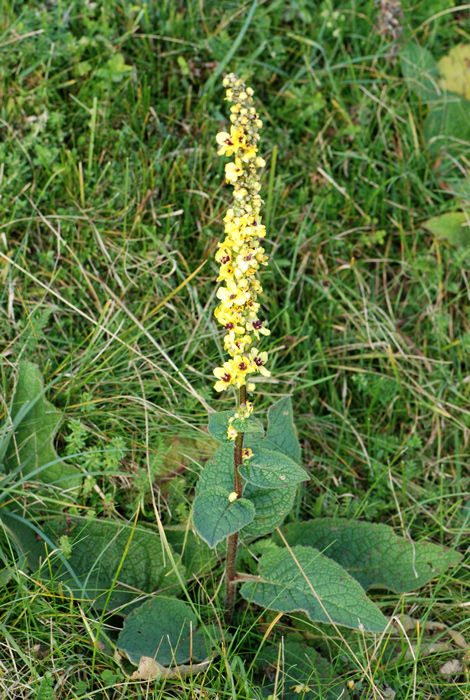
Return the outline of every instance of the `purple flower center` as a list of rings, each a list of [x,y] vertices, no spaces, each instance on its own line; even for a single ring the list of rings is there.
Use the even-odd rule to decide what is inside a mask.
[[[222,381],[226,382],[230,382],[231,378],[231,375],[228,373],[227,373],[222,377]]]
[[[257,330],[260,330],[262,328],[263,324],[264,323],[258,320],[253,323],[253,328]]]
[[[247,365],[243,362],[242,361],[239,365],[239,370],[243,371],[247,369]]]
[[[264,364],[263,360],[259,357],[255,357],[254,360],[255,364],[259,367],[263,365]]]
[[[234,328],[234,324],[231,322],[230,322],[226,324],[225,327],[226,330],[232,330]]]

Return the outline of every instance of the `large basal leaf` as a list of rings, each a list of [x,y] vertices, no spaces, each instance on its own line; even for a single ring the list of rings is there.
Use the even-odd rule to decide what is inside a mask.
[[[109,611],[125,604],[124,613],[129,610],[129,605],[140,595],[158,590],[167,591],[169,595],[178,594],[180,590],[177,576],[164,554],[158,533],[141,527],[135,527],[134,533],[132,525],[111,520],[91,520],[76,516],[51,520],[41,526],[41,531],[55,547],[55,553],[51,553],[51,547],[38,539],[37,529],[28,528],[27,521],[20,523],[15,520],[14,515],[2,515],[20,551],[25,555],[29,568],[36,572],[40,567],[43,579],[52,575],[53,582],[62,584],[62,590],[66,595],[68,591],[76,597],[84,597],[94,601],[96,607],[103,608],[117,571],[121,567],[107,606]],[[65,561],[60,552],[60,537],[65,535],[70,539],[72,551]],[[44,564],[47,554],[51,554],[48,564]]]
[[[296,490],[296,486],[288,486],[275,490],[263,489],[245,482],[243,495],[253,503],[256,512],[254,520],[242,530],[243,534],[253,537],[263,536],[271,532],[282,523],[293,506]],[[198,495],[215,484],[231,492],[233,488],[233,444],[223,444],[206,464],[199,480],[196,491]],[[258,445],[264,445],[263,441],[259,441]]]
[[[211,570],[216,564],[218,560],[217,554],[199,537],[192,530],[188,530],[185,526],[170,526],[165,528],[165,534],[168,541],[174,550],[180,557],[181,562],[185,569],[187,579],[204,574]]]
[[[322,551],[328,557],[342,566],[367,590],[374,586],[383,586],[401,594],[415,590],[440,574],[446,567],[457,565],[461,558],[458,553],[452,553],[445,548],[431,543],[422,542],[416,543],[397,536],[392,528],[385,525],[338,518],[326,519],[322,518],[299,523],[292,523],[282,528],[286,539],[290,546],[302,545],[314,547]],[[275,538],[280,544],[281,540],[276,534]]]
[[[189,605],[180,600],[156,596],[151,598],[132,612],[125,620],[123,628],[118,637],[117,647],[124,652],[130,661],[138,666],[143,658],[155,659],[159,664],[166,667],[193,662],[203,661],[211,655],[211,645],[209,640],[198,627],[198,618]]]
[[[401,63],[402,71],[409,89],[420,99],[424,101],[434,101],[442,92],[439,87],[439,70],[438,65],[430,52],[413,41],[409,41],[403,49],[401,53]]]
[[[345,685],[337,676],[330,662],[322,656],[312,647],[305,642],[287,637],[282,647],[271,645],[264,647],[256,661],[256,666],[263,674],[266,680],[262,688],[264,697],[272,694],[274,690],[274,682],[266,679],[278,678],[277,687],[283,688],[283,700],[335,700],[350,700],[350,695]]]
[[[240,466],[239,470],[243,477],[251,484],[260,488],[267,489],[277,489],[291,485],[296,485],[301,482],[309,480],[309,474],[293,460],[286,455],[279,451],[274,451],[260,448],[255,445],[253,457],[248,461]]]
[[[24,475],[28,475],[45,483],[56,484],[63,491],[76,487],[80,484],[81,474],[76,467],[59,460],[54,445],[54,439],[63,415],[45,398],[42,374],[36,365],[29,362],[20,362],[18,376],[11,411],[11,418],[16,427],[12,436],[10,437],[5,456],[5,467],[8,472],[20,467]],[[18,416],[21,412],[23,417]]]
[[[340,565],[324,556],[316,548],[297,546],[291,550],[282,549],[267,552],[261,557],[259,565],[260,580],[245,582],[239,590],[245,599],[264,607],[282,612],[305,612],[312,621],[330,622],[357,629],[362,625],[367,632],[382,632],[386,627],[387,621],[377,606],[367,597],[363,588]]]
[[[470,212],[448,212],[432,218],[424,222],[422,226],[434,234],[449,241],[453,245],[457,247],[470,248]]]
[[[202,539],[212,548],[232,534],[239,531],[253,520],[255,516],[255,508],[252,502],[242,497],[230,503],[229,492],[220,486],[215,486],[205,490],[196,497],[193,506],[193,520],[195,528]]]
[[[280,399],[271,406],[268,411],[268,426],[265,439],[262,444],[263,448],[274,451],[279,450],[299,464],[301,460],[301,450],[293,420],[293,413],[291,396],[287,396]],[[245,443],[250,446],[249,440]]]
[[[234,410],[214,413],[210,414],[208,427],[210,434],[218,440],[224,442],[228,440],[227,433],[229,423],[229,419],[233,417]],[[244,420],[236,419],[232,420],[232,425],[237,431],[246,433],[246,435],[255,436],[259,437],[264,435],[264,428],[261,422],[253,416]],[[232,450],[234,444],[231,440]]]

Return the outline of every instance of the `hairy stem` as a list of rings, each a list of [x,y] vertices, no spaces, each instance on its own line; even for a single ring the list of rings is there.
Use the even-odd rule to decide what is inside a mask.
[[[226,622],[230,622],[235,601],[236,589],[236,561],[238,545],[238,533],[234,533],[233,535],[229,536],[227,544],[226,569],[225,608],[226,611],[225,616]],[[241,499],[243,492],[242,478],[238,468],[242,463],[243,445],[244,433],[239,433],[235,439],[234,452],[234,490]],[[239,398],[238,405],[239,407],[246,402],[246,386],[242,386],[239,391]]]

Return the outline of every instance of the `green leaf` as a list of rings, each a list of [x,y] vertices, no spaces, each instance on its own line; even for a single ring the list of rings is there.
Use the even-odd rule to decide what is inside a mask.
[[[205,574],[214,567],[218,560],[216,553],[199,537],[189,530],[183,525],[179,526],[167,526],[165,529],[165,534],[174,551],[181,557],[181,562],[185,569],[187,578],[191,578],[196,575]]]
[[[240,592],[245,599],[264,607],[282,612],[304,611],[312,621],[330,622],[357,629],[362,625],[365,630],[372,632],[383,632],[388,622],[378,608],[366,595],[364,589],[340,565],[324,556],[316,548],[296,546],[292,550],[282,549],[264,554],[259,563],[260,580],[247,582],[242,585]]]
[[[212,549],[220,542],[230,535],[240,530],[254,519],[255,513],[254,504],[245,498],[240,498],[232,502],[229,501],[229,492],[220,486],[215,486],[204,491],[196,497],[193,507],[193,517],[194,525],[198,533]]]
[[[219,447],[212,457],[207,461],[198,481],[196,493],[198,495],[208,488],[210,488],[215,484],[225,489],[229,492],[233,491],[234,480],[233,475],[234,452],[233,443],[228,442],[219,446]]]
[[[306,643],[287,636],[281,650],[275,645],[265,646],[256,661],[256,665],[263,673],[264,679],[274,679],[278,674],[278,686],[283,687],[282,700],[340,700],[350,700],[350,695],[345,685],[338,677],[329,661],[322,656],[311,646]],[[263,695],[272,694],[274,690],[274,681],[263,686]]]
[[[294,485],[309,480],[309,476],[306,471],[290,458],[281,452],[268,450],[255,446],[253,456],[251,459],[240,466],[239,470],[242,475],[250,484],[265,489],[278,489],[290,485]]]
[[[15,514],[10,514],[4,507],[0,511],[0,533],[4,527],[7,534],[14,544],[21,557],[20,564],[22,566],[25,560],[29,567],[35,569],[39,568],[40,557],[44,554],[44,545],[38,538],[36,529],[25,520]]]
[[[449,241],[453,246],[466,248],[470,247],[470,213],[460,212],[449,212],[430,219],[424,222],[422,226],[434,234]]]
[[[37,536],[38,528],[2,512],[2,517],[19,549],[25,555],[29,568],[35,571],[41,569],[41,576],[61,585],[65,595],[68,591],[75,597],[86,597],[94,601],[96,608],[103,608],[118,570],[117,582],[111,594],[107,607],[108,611],[123,605],[129,610],[129,606],[139,595],[157,590],[168,590],[169,594],[179,594],[180,588],[177,577],[164,553],[158,532],[136,526],[134,530],[132,525],[112,520],[92,520],[76,516],[50,520],[44,524],[40,530],[53,546],[46,546]],[[60,552],[59,539],[65,535],[71,540],[72,554],[66,558]],[[49,562],[45,564],[49,553]]]
[[[452,553],[445,548],[431,543],[412,543],[401,537],[397,536],[392,528],[385,525],[338,518],[327,519],[323,518],[299,523],[291,523],[283,528],[287,542],[291,545],[307,545],[321,550],[328,557],[342,566],[367,590],[374,586],[383,586],[399,593],[406,593],[420,587],[440,574],[446,567],[457,565],[461,558],[458,553]],[[280,543],[280,538],[276,534],[275,539]]]
[[[281,525],[293,506],[297,486],[286,486],[280,489],[262,489],[249,483],[244,486],[244,497],[248,499],[253,503],[256,512],[256,516],[252,523],[251,523],[243,529],[243,533],[252,537],[260,537],[270,533],[277,527]]]
[[[6,449],[5,466],[8,473],[20,467],[23,474],[47,483],[59,485],[62,492],[79,486],[81,479],[81,473],[76,467],[60,460],[55,450],[54,439],[62,419],[62,413],[51,404],[45,397],[43,378],[37,366],[29,362],[20,362],[17,382],[12,404],[11,417],[15,427]]]
[[[432,105],[424,125],[423,134],[432,155],[438,157],[443,150],[445,162],[449,161],[448,155],[456,157],[462,154],[468,154],[470,139],[470,103],[462,96],[444,91],[437,102]]]
[[[296,490],[296,486],[286,486],[280,489],[263,489],[246,482],[244,486],[243,496],[253,503],[256,512],[254,520],[247,526],[243,528],[242,533],[253,538],[265,535],[271,532],[282,523],[293,506]],[[199,480],[196,491],[199,495],[215,483],[229,492],[233,491],[233,445],[224,443],[206,464]],[[265,441],[259,441],[258,445],[263,446]]]
[[[402,71],[409,89],[421,100],[435,100],[442,92],[439,86],[439,69],[437,63],[429,51],[413,41],[410,41],[403,49],[401,53],[401,63]]]
[[[127,616],[117,642],[118,649],[122,650],[133,664],[139,666],[142,656],[154,659],[163,666],[173,666],[191,661],[196,662],[205,660],[211,653],[211,645],[209,640],[198,627],[198,618],[189,605],[180,600],[156,596],[151,598]]]
[[[211,435],[221,442],[229,442],[233,448],[233,441],[227,439],[227,431],[229,424],[229,419],[233,417],[235,411],[224,411],[210,414],[208,428]],[[243,432],[251,436],[264,436],[264,428],[261,422],[252,416],[248,419],[233,419],[232,426],[239,432]]]
[[[281,451],[296,462],[300,464],[301,458],[301,448],[297,436],[293,420],[293,414],[291,397],[287,396],[280,399],[271,406],[268,411],[268,427],[265,439],[262,444],[263,448],[275,451]],[[249,440],[246,446],[250,446]]]

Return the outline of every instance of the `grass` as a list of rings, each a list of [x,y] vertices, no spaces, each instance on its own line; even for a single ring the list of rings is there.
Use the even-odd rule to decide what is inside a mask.
[[[186,523],[200,466],[210,452],[204,433],[208,407],[230,408],[233,397],[215,397],[210,373],[223,354],[212,316],[215,288],[214,254],[228,200],[213,136],[228,120],[219,73],[224,66],[250,77],[264,122],[262,152],[268,163],[263,189],[271,264],[263,277],[265,308],[272,332],[264,347],[270,351],[272,377],[258,386],[257,407],[263,409],[277,397],[292,393],[309,481],[298,496],[295,515],[302,518],[338,515],[388,523],[400,533],[467,550],[469,541],[469,274],[467,250],[455,250],[422,229],[422,222],[459,204],[444,183],[468,167],[468,157],[443,174],[428,151],[422,132],[427,108],[409,90],[398,63],[387,58],[388,42],[375,31],[378,11],[372,0],[346,0],[335,19],[330,4],[293,0],[242,4],[165,0],[130,3],[120,0],[41,3],[4,0],[0,8],[1,128],[0,320],[3,395],[9,400],[19,359],[36,361],[51,386],[47,396],[66,414],[57,440],[59,454],[79,454],[76,461],[87,476],[75,508],[130,520],[139,506],[141,522],[155,523],[154,502],[165,524]],[[4,699],[255,698],[256,670],[252,663],[272,617],[240,604],[232,640],[207,673],[184,681],[136,682],[126,679],[108,654],[93,649],[94,617],[85,607],[52,594],[37,577],[20,570],[1,591],[0,690]],[[316,640],[344,679],[356,681],[354,700],[381,697],[392,688],[400,699],[457,700],[470,694],[468,672],[444,677],[439,670],[448,660],[464,657],[461,649],[447,645],[428,650],[425,630],[396,634],[381,648],[353,633],[343,633],[355,657],[335,632],[300,620],[294,626]],[[467,563],[414,593],[401,596],[378,590],[373,596],[384,612],[440,622],[469,638]],[[404,42],[413,37],[439,58],[458,42],[469,42],[468,9],[459,10],[451,0],[434,0],[416,5],[404,0]],[[191,596],[206,610],[223,568],[190,585]],[[277,643],[292,624],[281,618],[269,635]],[[62,500],[56,492],[47,508],[58,512]],[[14,554],[5,541],[3,559],[9,562]]]

